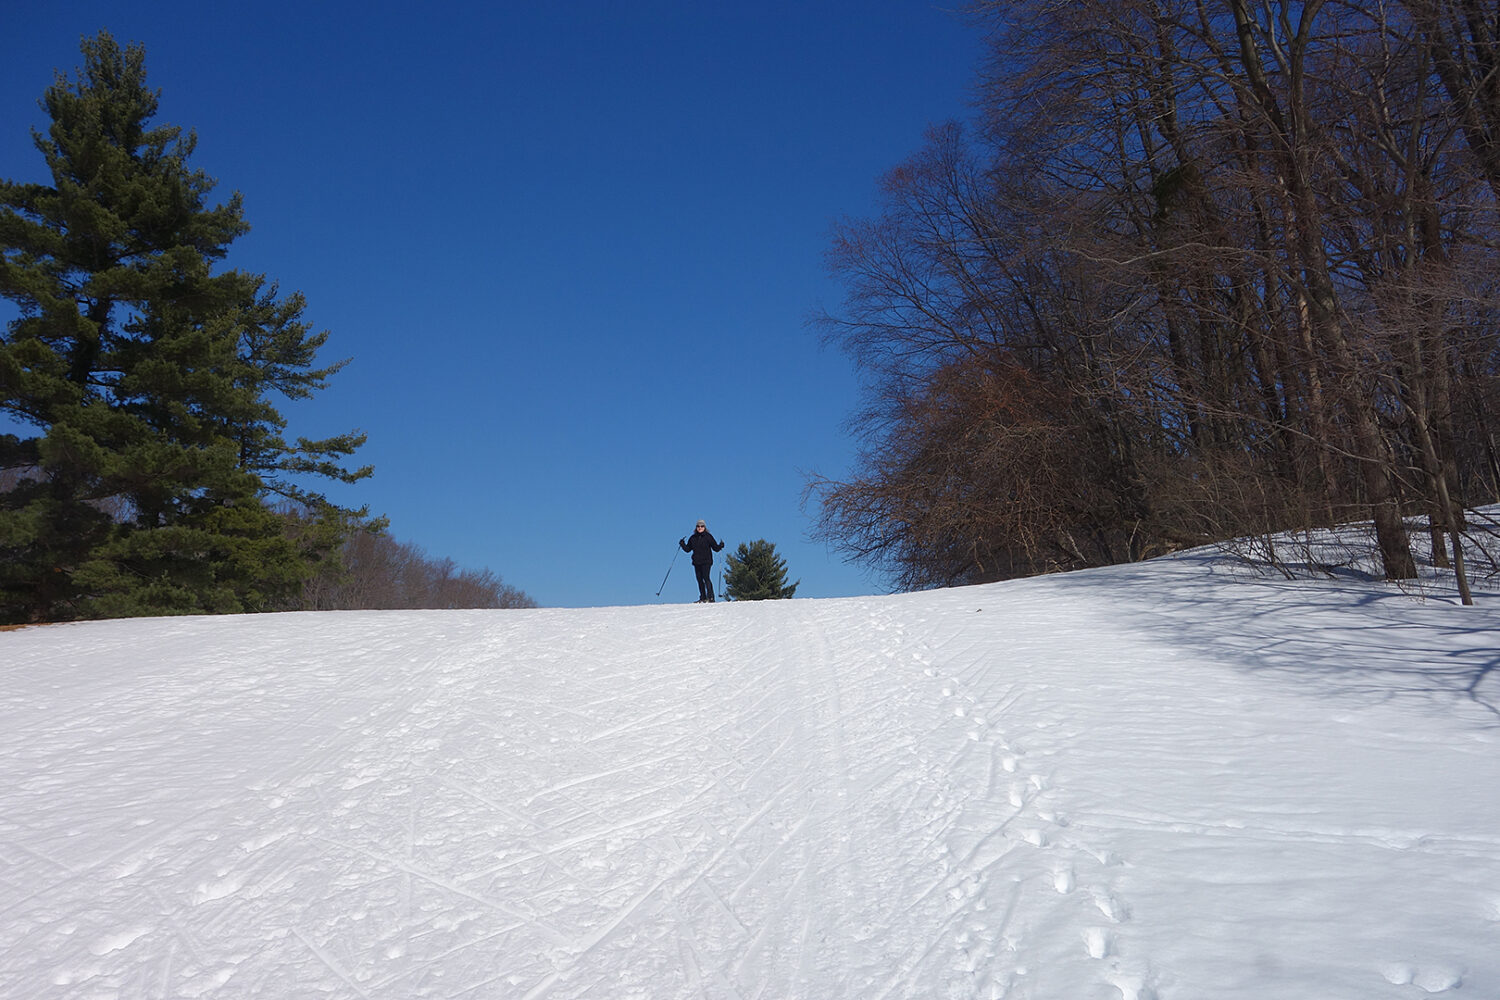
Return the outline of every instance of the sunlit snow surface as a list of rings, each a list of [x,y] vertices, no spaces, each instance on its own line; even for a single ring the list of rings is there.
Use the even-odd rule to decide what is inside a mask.
[[[7,998],[993,998],[1167,1000],[1500,997],[1500,595],[1491,587],[1468,609],[1437,588],[1416,596],[1378,582],[1257,578],[1217,557],[1201,555],[1015,583],[884,598],[580,610],[355,613],[126,621],[34,628],[0,635],[0,996]]]

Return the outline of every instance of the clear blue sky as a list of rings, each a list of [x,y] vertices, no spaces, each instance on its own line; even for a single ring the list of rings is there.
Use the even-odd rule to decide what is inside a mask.
[[[230,263],[307,294],[309,321],[332,334],[324,357],[354,359],[316,401],[285,407],[294,434],[319,437],[358,427],[370,435],[358,459],[375,465],[375,477],[335,496],[389,516],[393,535],[469,568],[489,568],[549,607],[693,600],[692,571],[680,556],[660,598],[655,597],[681,538],[701,516],[729,546],[763,537],[775,543],[807,598],[884,592],[888,584],[832,554],[799,501],[809,472],[845,473],[856,449],[842,425],[856,405],[856,375],[845,355],[822,346],[807,317],[843,299],[822,261],[834,220],[874,213],[878,177],[916,150],[928,125],[967,116],[981,32],[933,0],[815,0],[734,4],[680,0],[399,4],[391,3],[12,2],[0,8],[7,58],[0,62],[0,177],[45,180],[27,129],[46,123],[36,102],[57,71],[80,65],[79,38],[107,27],[120,43],[144,43],[150,83],[163,92],[158,122],[188,126],[200,136],[194,164],[219,181],[218,196],[241,191],[252,232],[234,245]]]

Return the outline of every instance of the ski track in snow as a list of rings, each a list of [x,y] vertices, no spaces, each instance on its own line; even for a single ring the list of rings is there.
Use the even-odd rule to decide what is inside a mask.
[[[60,626],[0,635],[8,692],[0,703],[0,941],[0,996],[8,998],[243,997],[518,998],[1000,998],[1132,1000],[1500,995],[1500,837],[1489,802],[1500,783],[1497,721],[1465,685],[1500,645],[1496,612],[1481,609],[1450,628],[1456,609],[1397,596],[1400,622],[1450,630],[1423,684],[1384,685],[1331,670],[1288,695],[1286,644],[1311,643],[1345,598],[1325,587],[1254,621],[1221,606],[1173,618],[1158,591],[1132,599],[1132,570],[900,597],[674,608],[262,616]],[[1184,589],[1203,585],[1201,568],[1185,562],[1161,571]]]

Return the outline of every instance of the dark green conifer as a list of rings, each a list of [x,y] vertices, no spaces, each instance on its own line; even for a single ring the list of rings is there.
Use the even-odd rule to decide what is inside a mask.
[[[0,413],[23,432],[0,436],[0,622],[124,615],[259,610],[283,606],[318,557],[270,506],[278,496],[341,520],[363,512],[337,511],[321,496],[297,485],[294,476],[310,473],[349,482],[370,474],[338,465],[364,441],[357,433],[290,445],[281,436],[286,424],[268,395],[299,398],[317,391],[343,363],[318,368],[314,359],[327,334],[310,335],[300,294],[281,298],[263,276],[228,269],[215,272],[233,240],[248,231],[237,192],[217,207],[207,203],[215,181],[188,164],[197,136],[176,126],[152,124],[160,94],[147,88],[142,47],[121,48],[106,31],[82,43],[84,65],[73,81],[59,75],[41,101],[52,123],[32,136],[51,174],[50,185],[0,181],[0,292],[20,313],[0,334]]]
[[[785,560],[777,555],[773,544],[762,539],[749,543],[741,543],[734,554],[727,556],[727,567],[725,575],[725,592],[731,600],[743,601],[792,598],[800,581],[786,585],[787,569]]]

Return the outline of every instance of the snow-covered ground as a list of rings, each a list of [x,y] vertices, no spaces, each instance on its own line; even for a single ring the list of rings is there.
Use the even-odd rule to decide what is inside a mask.
[[[582,610],[314,614],[105,622],[0,633],[0,996],[11,998],[983,998],[1170,1000],[1500,997],[1500,597],[1491,586],[1470,609],[1435,588],[1414,596],[1378,582],[1260,579],[1208,553],[1000,585],[881,598]]]

